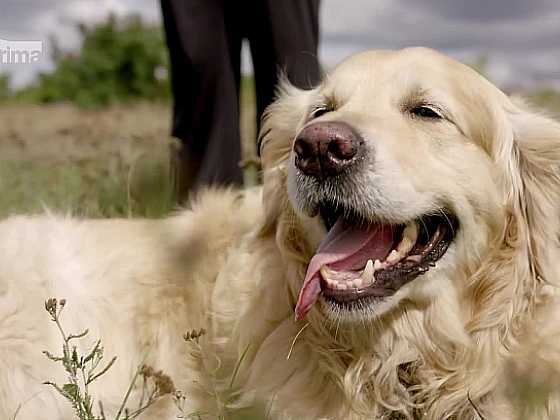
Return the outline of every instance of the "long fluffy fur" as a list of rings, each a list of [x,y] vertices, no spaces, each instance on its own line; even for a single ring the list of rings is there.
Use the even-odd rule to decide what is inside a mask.
[[[52,364],[41,355],[41,349],[57,349],[56,335],[41,310],[43,300],[51,296],[67,297],[69,330],[88,328],[107,345],[106,353],[119,355],[119,362],[96,389],[108,409],[117,405],[136,364],[147,354],[149,364],[170,374],[176,386],[187,393],[188,410],[230,417],[245,407],[260,404],[268,415],[288,419],[511,419],[559,419],[560,352],[559,335],[558,271],[560,124],[513,100],[461,67],[462,82],[487,95],[467,134],[487,156],[487,166],[497,177],[483,180],[499,195],[475,206],[450,185],[449,195],[471,211],[464,225],[478,240],[468,242],[461,235],[438,269],[435,284],[444,285],[426,298],[409,298],[373,320],[359,317],[353,322],[328,316],[324,302],[316,305],[305,321],[293,322],[293,311],[308,262],[322,234],[310,218],[297,210],[288,196],[288,171],[292,142],[319,91],[302,91],[285,84],[264,120],[262,134],[264,188],[246,192],[207,191],[194,202],[192,209],[162,221],[86,221],[50,216],[8,218],[0,226],[0,418],[9,418],[21,404],[19,418],[40,418],[46,412],[57,418],[71,418],[67,405],[39,383],[56,377]],[[147,414],[149,418],[176,418],[170,399],[161,402]],[[198,346],[182,342],[181,334],[191,328],[207,329]],[[417,54],[439,66],[449,65],[432,51],[416,50],[402,52],[406,57]],[[466,185],[484,191],[487,185]]]

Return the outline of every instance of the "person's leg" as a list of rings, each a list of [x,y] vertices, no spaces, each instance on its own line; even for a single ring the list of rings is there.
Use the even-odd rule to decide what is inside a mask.
[[[239,36],[226,27],[224,13],[223,0],[161,0],[166,37],[170,55],[172,88],[174,99],[172,135],[180,139],[182,146],[175,154],[179,196],[184,199],[190,189],[211,184],[242,184],[242,175],[239,165],[241,154],[239,134],[238,82],[237,72],[240,41]]]
[[[319,0],[253,0],[249,38],[254,68],[257,99],[257,124],[260,125],[260,119],[265,109],[273,101],[279,73],[284,73],[292,84],[304,89],[311,88],[318,84],[320,80],[320,68],[317,55],[319,35]]]

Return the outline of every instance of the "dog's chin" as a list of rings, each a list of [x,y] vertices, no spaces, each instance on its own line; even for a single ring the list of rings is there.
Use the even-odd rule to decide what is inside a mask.
[[[361,322],[382,316],[410,297],[416,282],[428,281],[438,274],[441,265],[445,263],[447,251],[452,247],[459,228],[458,218],[447,208],[437,208],[409,220],[394,221],[399,217],[395,214],[390,222],[376,215],[364,215],[359,209],[344,207],[331,201],[321,201],[312,206],[325,227],[327,233],[309,264],[296,309],[296,318],[301,319],[314,305],[329,318],[338,322]]]
[[[365,322],[372,322],[381,318],[392,312],[399,306],[401,302],[407,298],[407,292],[384,298],[365,300],[362,302],[358,302],[352,308],[345,305],[341,305],[330,299],[321,297],[318,303],[319,309],[332,324],[338,328],[341,325],[350,325],[357,324],[363,326]]]

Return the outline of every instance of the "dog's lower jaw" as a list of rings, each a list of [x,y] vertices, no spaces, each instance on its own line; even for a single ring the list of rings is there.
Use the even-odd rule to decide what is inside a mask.
[[[333,326],[337,327],[341,325],[352,327],[364,328],[364,323],[369,323],[373,322],[389,312],[398,305],[402,298],[393,295],[386,297],[371,297],[363,302],[358,301],[352,309],[345,308],[339,304],[330,299],[323,297],[319,298],[319,309]]]

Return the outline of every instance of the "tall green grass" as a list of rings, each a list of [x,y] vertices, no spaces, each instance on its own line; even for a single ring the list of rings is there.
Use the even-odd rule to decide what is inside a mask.
[[[169,167],[165,162],[151,161],[136,162],[135,166],[111,169],[99,161],[52,163],[25,161],[1,161],[0,166],[0,218],[17,213],[38,213],[48,209],[53,211],[88,217],[159,217],[170,212],[175,204],[174,196],[169,174]]]
[[[176,204],[170,175],[169,134],[171,102],[151,103],[140,102],[89,110],[66,104],[41,105],[0,105],[0,218],[17,213],[41,213],[46,208],[55,211],[90,217],[160,217],[170,212]],[[256,154],[256,137],[254,83],[252,77],[243,77],[240,91],[242,152],[245,163],[252,161]],[[245,176],[248,185],[253,185],[258,178],[256,165],[247,165]]]

